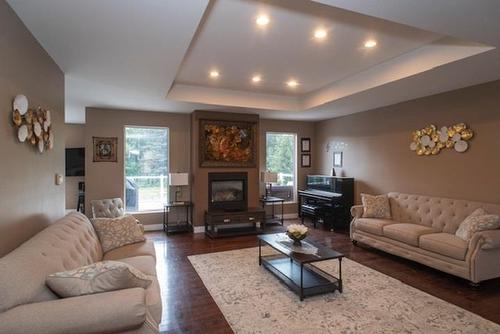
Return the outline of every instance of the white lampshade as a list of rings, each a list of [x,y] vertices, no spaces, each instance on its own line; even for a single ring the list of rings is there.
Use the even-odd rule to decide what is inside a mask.
[[[261,172],[261,181],[267,183],[274,183],[278,182],[278,174],[273,172],[267,171],[265,172]]]
[[[170,173],[169,176],[169,185],[172,186],[184,186],[189,185],[189,174],[187,173]]]

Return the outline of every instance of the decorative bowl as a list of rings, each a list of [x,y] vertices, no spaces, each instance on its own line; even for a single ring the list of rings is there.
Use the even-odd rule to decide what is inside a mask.
[[[293,224],[288,227],[286,233],[289,238],[292,239],[295,245],[300,245],[302,240],[306,237],[308,232],[308,228],[304,225],[297,224]]]

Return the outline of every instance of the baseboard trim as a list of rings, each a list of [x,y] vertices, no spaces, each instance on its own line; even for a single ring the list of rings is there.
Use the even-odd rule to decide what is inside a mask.
[[[194,226],[193,229],[193,233],[205,233],[205,226]]]
[[[283,219],[287,220],[288,219],[296,219],[298,218],[298,214],[296,213],[288,213],[290,214],[285,214],[283,215]]]
[[[163,229],[163,224],[149,224],[147,225],[143,225],[144,227],[144,231],[162,231]]]

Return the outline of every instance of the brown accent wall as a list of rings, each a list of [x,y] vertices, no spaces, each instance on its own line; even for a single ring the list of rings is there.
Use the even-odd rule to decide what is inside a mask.
[[[65,148],[79,148],[85,146],[85,124],[65,124],[65,132],[66,136],[65,141]],[[66,205],[66,210],[72,210],[76,209],[78,200],[78,183],[84,181],[84,176],[72,176],[70,177],[66,177],[66,187],[65,191]]]
[[[356,202],[360,200],[359,194],[363,192],[376,194],[394,191],[500,203],[500,148],[500,80],[489,83],[432,96],[348,116],[316,123],[316,153],[318,172],[331,174],[332,160],[332,153],[325,150],[329,141],[343,142],[348,145],[344,150],[344,175],[354,177],[356,181]],[[418,156],[409,149],[411,132],[429,124],[434,124],[438,127],[455,124],[463,121],[474,130],[475,136],[470,142],[470,150],[461,154],[448,149],[435,156]]]
[[[192,186],[192,200],[195,204],[194,209],[194,225],[200,226],[204,224],[204,213],[208,206],[208,172],[248,172],[248,193],[249,207],[257,207],[259,204],[259,151],[259,138],[257,138],[257,146],[256,167],[252,168],[203,168],[199,166],[199,119],[208,119],[225,120],[259,122],[259,115],[218,112],[202,111],[196,111],[191,114],[191,154]],[[257,134],[259,132],[258,125],[257,127]]]
[[[314,135],[315,123],[312,122],[298,121],[274,120],[268,119],[261,119],[260,124],[260,171],[265,171],[266,161],[266,132],[282,132],[295,133],[297,136],[297,146],[296,150],[297,154],[297,167],[298,189],[305,189],[306,177],[309,174],[314,174],[314,163],[315,149],[314,142],[315,140]],[[301,138],[311,138],[311,151],[310,153],[313,160],[310,168],[301,167]],[[284,214],[293,214],[297,213],[297,203],[291,203],[284,205]],[[260,194],[264,195],[264,184],[260,182]],[[276,210],[280,210],[278,206]]]
[[[124,126],[139,126],[168,127],[170,136],[170,172],[188,172],[190,164],[189,160],[190,134],[190,114],[167,113],[93,108],[87,108],[86,113],[85,138],[86,160],[86,215],[91,216],[89,200],[119,197],[124,199]],[[118,162],[93,162],[93,146],[92,137],[118,137]],[[151,213],[137,214],[137,218],[145,225],[162,223],[162,212]],[[184,200],[190,199],[189,189],[184,189]],[[171,189],[171,199],[174,191]]]
[[[55,173],[64,174],[64,74],[40,45],[5,1],[0,1],[0,111],[1,115],[0,130],[0,256],[5,254],[42,229],[52,220],[59,218],[64,214],[64,185],[55,186]],[[55,141],[54,149],[43,154],[38,153],[25,143],[19,143],[11,119],[12,101],[17,94],[27,95],[31,106],[42,106],[51,110]]]

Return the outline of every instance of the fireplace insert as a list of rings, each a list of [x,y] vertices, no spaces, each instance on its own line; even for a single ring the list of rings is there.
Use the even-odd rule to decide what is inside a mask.
[[[208,178],[208,210],[213,211],[213,210],[234,211],[243,211],[247,210],[247,172],[232,172],[230,173],[209,173]]]

